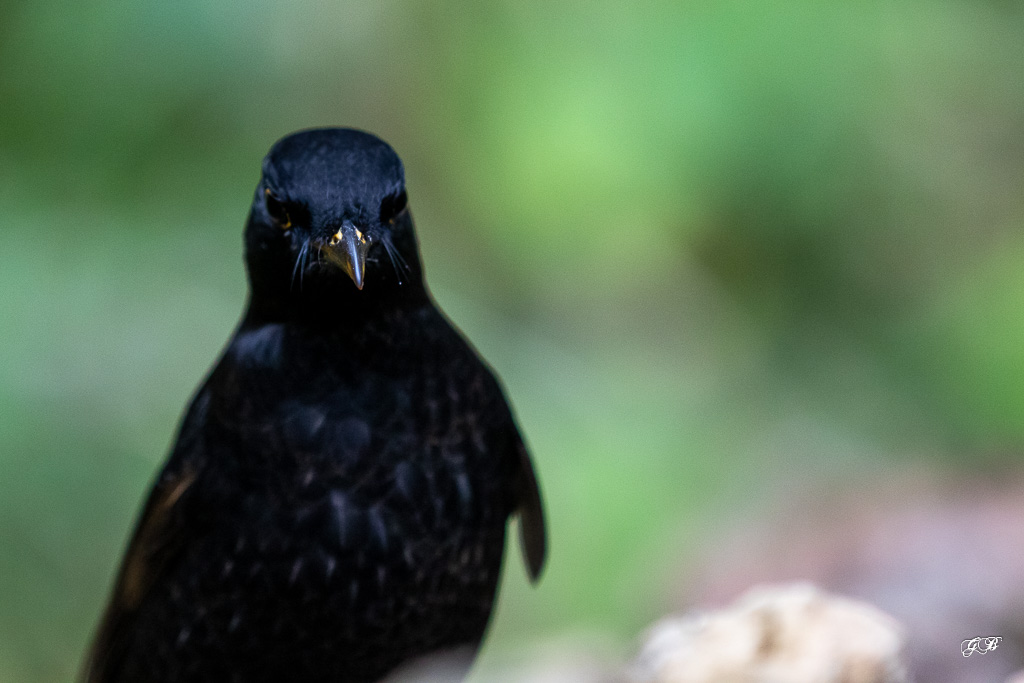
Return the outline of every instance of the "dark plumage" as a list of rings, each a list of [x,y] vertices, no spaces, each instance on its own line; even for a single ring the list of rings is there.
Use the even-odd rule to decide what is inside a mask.
[[[266,157],[244,236],[251,295],[240,325],[184,415],[177,442],[145,505],[86,666],[88,683],[315,681],[370,683],[419,658],[457,648],[473,653],[482,639],[494,602],[509,515],[519,513],[522,545],[531,578],[537,579],[545,558],[545,533],[540,498],[530,460],[496,378],[433,303],[424,284],[400,160],[388,145],[370,134],[346,128],[302,131],[277,142]]]

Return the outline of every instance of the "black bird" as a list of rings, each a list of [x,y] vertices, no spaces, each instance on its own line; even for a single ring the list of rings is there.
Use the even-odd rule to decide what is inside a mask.
[[[277,141],[266,157],[244,235],[250,295],[241,323],[184,414],[177,440],[141,514],[85,668],[88,683],[226,681],[370,683],[425,656],[452,651],[475,652],[485,632],[496,593],[508,518],[517,513],[528,574],[536,581],[545,560],[546,542],[541,500],[531,462],[496,377],[432,301],[424,282],[400,160],[390,146],[371,134],[351,129],[304,130]]]

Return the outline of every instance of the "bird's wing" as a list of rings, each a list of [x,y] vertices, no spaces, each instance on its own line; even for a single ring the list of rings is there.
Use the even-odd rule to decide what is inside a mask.
[[[174,453],[150,494],[125,554],[110,600],[85,661],[81,679],[86,683],[105,683],[116,679],[116,674],[132,631],[135,616],[142,601],[158,578],[181,552],[188,534],[186,509],[199,473],[187,456],[194,447],[199,428],[205,417],[207,397],[201,395],[192,405],[185,419]]]
[[[521,438],[518,442],[518,465],[515,483],[515,491],[519,521],[520,543],[531,581],[537,582],[544,565],[547,551],[546,529],[541,497],[531,458]]]
[[[114,587],[113,593],[86,661],[84,679],[88,683],[102,683],[109,680],[120,658],[135,612],[157,576],[182,546],[180,502],[197,477],[194,471],[187,469],[176,475],[163,475],[151,494],[127,551]]]

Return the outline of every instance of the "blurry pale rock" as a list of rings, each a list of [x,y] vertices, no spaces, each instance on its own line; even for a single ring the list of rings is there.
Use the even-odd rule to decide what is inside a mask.
[[[810,584],[754,587],[728,608],[711,612],[700,612],[663,620],[653,627],[641,652],[629,671],[630,683],[906,683],[910,681],[903,657],[905,641],[903,629],[896,620],[869,604],[825,593]]]
[[[445,651],[416,660],[401,667],[387,676],[381,683],[451,683],[460,681],[465,677],[465,673],[473,662],[474,651],[469,647],[449,651]]]
[[[504,661],[485,658],[482,667],[478,666],[467,683],[623,683],[621,671],[623,667],[618,640],[600,636],[575,634],[546,640],[516,654],[513,658]]]
[[[706,607],[727,604],[752,585],[808,581],[828,591],[872,603],[900,621],[907,633],[907,659],[916,683],[1000,683],[1024,666],[1024,470],[1008,470],[984,475],[936,471],[935,466],[913,465],[846,475],[840,480],[808,480],[807,485],[773,487],[767,480],[761,484],[766,495],[749,511],[709,529],[694,560],[673,574],[677,605]],[[961,642],[976,637],[1002,637],[997,649],[964,657],[961,652]]]
[[[507,672],[502,675],[494,675],[480,678],[481,683],[621,683],[615,669],[602,664],[593,658],[587,661],[574,660],[570,657],[565,659],[538,663]]]

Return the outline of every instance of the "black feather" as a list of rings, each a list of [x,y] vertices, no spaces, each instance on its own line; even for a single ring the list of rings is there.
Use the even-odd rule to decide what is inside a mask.
[[[539,576],[546,552],[543,512],[533,469],[497,379],[434,304],[424,285],[411,215],[406,208],[403,166],[391,148],[372,135],[344,128],[300,132],[278,142],[267,156],[244,237],[251,298],[240,325],[186,413],[178,439],[142,514],[88,661],[85,679],[90,683],[159,683],[199,681],[321,681],[367,683],[428,656],[475,652],[483,637],[496,596],[508,518],[518,512],[524,553],[531,578]],[[344,224],[355,226],[370,244],[363,290],[331,258],[321,259],[322,244]]]

